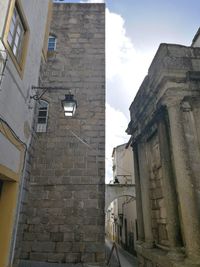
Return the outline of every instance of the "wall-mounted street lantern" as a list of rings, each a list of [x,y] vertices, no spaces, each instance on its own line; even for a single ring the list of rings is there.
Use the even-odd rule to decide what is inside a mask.
[[[64,115],[68,117],[72,117],[75,114],[77,106],[77,102],[74,98],[74,94],[73,96],[69,91],[69,94],[65,94],[65,97],[62,101],[61,99],[61,104],[63,108],[64,112]],[[42,99],[42,96],[47,92],[45,91],[52,90],[68,90],[68,89],[60,87],[40,87],[32,86],[32,89],[40,89],[44,90],[39,94],[38,93],[30,97],[31,98],[37,101]]]
[[[74,115],[77,107],[77,102],[78,101],[74,100],[74,95],[68,94],[66,96],[65,94],[65,99],[62,100],[61,103],[64,110],[64,112],[65,116],[69,116],[70,117]]]
[[[120,183],[117,177],[118,176],[115,176],[113,184],[114,183],[115,184],[119,184]]]

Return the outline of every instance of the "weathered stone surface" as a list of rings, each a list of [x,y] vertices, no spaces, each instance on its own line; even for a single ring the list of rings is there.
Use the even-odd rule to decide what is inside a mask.
[[[47,133],[36,133],[37,137],[33,145],[34,149],[31,164],[29,192],[27,196],[26,207],[20,217],[24,224],[23,237],[19,244],[23,258],[37,261],[65,263],[92,262],[100,262],[104,260],[103,248],[105,243],[103,238],[104,230],[104,183],[105,169],[104,165],[105,153],[105,4],[54,4],[53,17],[50,32],[56,35],[57,39],[56,51],[49,54],[46,64],[41,65],[40,86],[61,87],[67,88],[63,90],[51,90],[46,92],[44,97],[49,103]],[[61,105],[61,101],[70,90],[79,104],[75,116],[71,118],[64,116]]]
[[[161,44],[135,99],[130,107],[131,119],[127,132],[132,135],[132,142],[135,159],[135,169],[138,170],[136,184],[137,205],[140,205],[137,224],[141,226],[140,233],[140,241],[137,246],[137,250],[139,257],[140,266],[158,266],[162,267],[200,265],[200,238],[199,206],[200,200],[199,187],[199,177],[200,155],[199,151],[200,131],[199,125],[200,95],[198,90],[200,83],[199,69],[200,59],[200,48],[187,47],[178,45]],[[182,253],[181,247],[185,247],[185,254]]]
[[[38,242],[36,241],[32,243],[31,246],[31,250],[34,252],[51,252],[55,250],[55,243],[53,242],[49,242],[43,241],[45,242]]]

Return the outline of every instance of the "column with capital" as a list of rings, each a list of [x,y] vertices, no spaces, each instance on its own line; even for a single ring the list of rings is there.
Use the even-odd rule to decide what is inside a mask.
[[[200,149],[199,145],[200,141],[199,120],[199,113],[200,109],[199,104],[200,98],[195,97],[191,98],[186,99],[181,102],[181,108],[183,116],[184,121],[183,123],[187,146],[190,163],[190,167],[192,170],[192,175],[194,184],[195,192],[198,204],[198,209],[199,215],[200,217],[200,181],[199,177],[200,169]]]
[[[133,151],[134,167],[134,172],[136,188],[136,199],[137,217],[138,235],[138,243],[140,243],[144,242],[144,225],[143,218],[142,201],[141,187],[140,180],[139,166],[138,155],[138,148],[136,143],[133,147]]]
[[[184,132],[182,113],[180,106],[180,102],[167,105],[167,109],[169,118],[170,130],[170,136],[172,148],[172,155],[174,163],[174,169],[180,210],[180,214],[182,222],[182,230],[183,236],[186,246],[186,252],[188,256],[192,259],[199,258],[200,254],[200,222],[199,220],[197,203],[195,197],[194,185],[192,179],[192,175],[191,170],[189,165],[188,154]]]
[[[163,191],[165,202],[167,214],[167,230],[168,234],[170,251],[168,254],[173,257],[181,257],[180,250],[182,245],[182,241],[180,229],[180,222],[178,212],[178,203],[173,170],[172,169],[172,165],[170,152],[169,131],[169,127],[167,123],[166,115],[166,111],[163,109],[159,118],[158,123],[158,133],[160,150],[162,170],[163,186]]]
[[[149,186],[149,176],[147,160],[147,149],[146,145],[147,146],[146,142],[142,143],[138,143],[138,157],[139,163],[140,183],[142,195],[141,193],[142,204],[142,208],[144,225],[144,232],[145,242],[144,247],[148,248],[152,248],[154,243],[153,240],[152,225],[151,214],[151,210]]]

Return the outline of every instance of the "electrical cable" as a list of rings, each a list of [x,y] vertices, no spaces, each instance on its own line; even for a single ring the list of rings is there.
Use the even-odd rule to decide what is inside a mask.
[[[17,226],[19,222],[20,211],[22,195],[24,184],[25,171],[27,152],[27,146],[18,136],[15,132],[10,126],[4,119],[0,117],[0,124],[2,125],[3,131],[3,132],[8,139],[9,141],[9,135],[8,137],[7,132],[3,125],[5,125],[8,127],[12,134],[15,138],[17,140],[25,147],[24,154],[23,162],[23,166],[21,170],[21,178],[19,184],[22,184],[20,185],[19,186],[19,193],[17,205],[16,209],[15,228],[13,232],[13,243],[11,244],[11,248],[10,261],[13,262],[16,240]]]
[[[73,131],[69,128],[66,129],[79,141],[85,145],[90,149],[94,151],[96,153],[97,153],[99,152],[95,149],[82,138],[79,136]],[[118,165],[117,168],[123,171],[126,171],[127,172],[127,169],[124,168]],[[105,160],[110,162],[110,159],[106,157],[105,156]],[[40,150],[38,151],[45,152],[45,150],[38,149]],[[131,172],[128,172],[128,174],[126,174],[132,176]]]
[[[4,133],[7,137],[8,139],[8,136],[6,132],[6,128],[5,130],[3,123],[7,126],[16,139],[27,148],[26,142],[25,144],[18,136],[15,132],[6,121],[7,120],[5,120],[1,117],[0,116],[0,120],[2,127],[4,131]]]
[[[94,148],[90,147],[92,146],[88,144],[85,140],[81,139],[81,137],[80,137],[71,130],[68,128],[67,128],[71,133],[73,136],[77,138],[77,139],[88,147],[96,152],[97,152]]]
[[[27,147],[26,143],[25,143],[19,138],[15,132],[5,120],[0,117],[0,122],[2,126],[4,134],[5,134],[8,140],[9,140],[9,136],[8,136],[5,128],[4,127],[4,123],[7,126],[15,138],[16,139],[25,147],[24,154],[23,166],[21,172],[22,173],[24,172],[25,160],[27,152]],[[17,147],[19,148],[18,145]]]
[[[69,130],[72,135],[79,141],[85,145],[90,149],[97,153],[97,150],[95,149],[82,138],[76,134],[76,133],[69,128],[66,129]],[[24,145],[25,145],[27,151],[27,145],[23,142],[21,140],[12,129],[9,125],[4,119],[0,118],[1,123],[4,130],[5,136],[6,134],[7,136],[6,131],[2,123],[2,122],[6,124],[9,128],[17,140],[18,140]],[[127,171],[127,170],[119,166],[118,165],[118,169],[120,169],[126,171]],[[40,152],[44,152],[47,150],[43,150],[39,149]],[[106,160],[110,162],[110,158],[109,160],[106,156],[105,159]]]
[[[68,128],[67,128],[72,134],[74,137],[75,137],[81,142],[94,151],[97,152],[97,150],[96,150],[89,145],[86,141],[76,134],[71,130]],[[122,166],[121,168],[118,164],[117,168],[119,169],[127,172],[128,171],[124,168]],[[120,160],[122,157],[125,153],[125,151],[123,151],[123,155],[121,155]],[[105,159],[106,160],[110,162],[110,161],[106,156]],[[132,176],[131,172],[128,172],[130,174],[126,174]]]

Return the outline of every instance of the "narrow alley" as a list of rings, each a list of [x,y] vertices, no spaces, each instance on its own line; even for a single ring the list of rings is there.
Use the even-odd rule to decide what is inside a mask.
[[[120,261],[121,267],[137,267],[138,265],[137,258],[132,255],[128,252],[123,249],[118,245],[116,245],[117,247],[118,252]],[[112,255],[111,257],[110,264],[107,266],[112,267],[119,267],[119,264],[117,258],[116,251],[114,250]],[[109,258],[113,243],[109,240],[107,239],[105,240],[106,252],[106,258],[108,261],[108,257]]]

